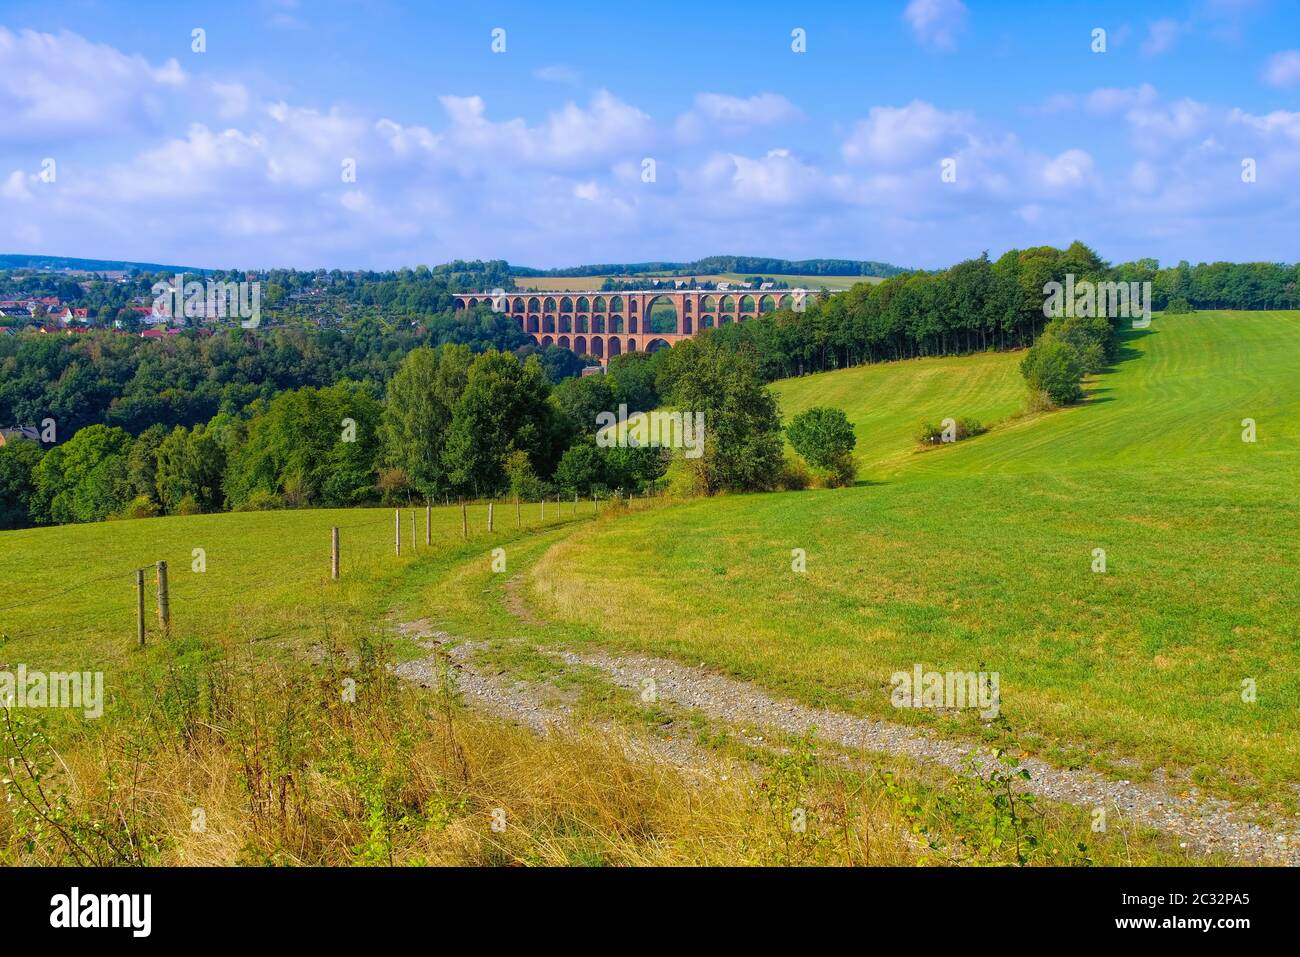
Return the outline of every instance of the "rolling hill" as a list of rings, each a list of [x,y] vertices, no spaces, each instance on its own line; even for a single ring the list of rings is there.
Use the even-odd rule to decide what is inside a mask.
[[[777,384],[787,413],[814,403],[842,405],[856,426],[864,483],[850,490],[741,496],[697,502],[579,531],[552,547],[530,572],[532,595],[543,616],[569,626],[566,635],[698,661],[812,702],[899,719],[888,698],[889,675],[921,662],[927,669],[1001,672],[1006,740],[1059,761],[1124,769],[1124,775],[1161,773],[1225,794],[1246,793],[1294,803],[1289,783],[1300,777],[1300,676],[1294,666],[1300,638],[1295,609],[1300,603],[1300,316],[1294,313],[1205,313],[1163,319],[1128,340],[1123,361],[1089,385],[1087,402],[1058,412],[1003,420],[989,433],[950,447],[917,453],[909,430],[921,417],[972,414],[994,422],[1014,409],[1014,356],[986,356],[855,369]],[[908,712],[905,718],[961,730],[960,719]],[[1241,440],[1243,418],[1255,418],[1260,438],[1252,445]],[[1270,690],[1248,705],[1241,696],[1245,681]],[[807,553],[807,574],[791,572],[791,552]],[[1096,573],[1097,549],[1105,550],[1106,570]]]

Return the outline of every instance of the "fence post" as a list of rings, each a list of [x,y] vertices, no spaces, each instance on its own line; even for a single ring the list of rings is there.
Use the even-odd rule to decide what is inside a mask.
[[[598,514],[599,510],[597,494],[593,491],[593,504],[594,514]]]
[[[145,610],[145,598],[144,569],[137,569],[135,574],[136,580],[137,606],[137,635],[139,646],[144,647],[146,643]]]
[[[396,508],[394,513],[395,525],[395,554],[400,556],[401,552],[401,547],[400,543],[401,535],[400,508]]]
[[[494,502],[490,501],[488,502],[487,523],[487,529],[490,534],[493,530],[493,512]]]
[[[539,523],[544,525],[545,519],[545,495],[543,494],[540,498],[540,516]]]
[[[426,518],[425,541],[426,546],[431,546],[431,504],[426,503],[425,518]]]
[[[166,560],[161,560],[156,563],[157,585],[158,611],[159,620],[165,636],[170,636],[170,614],[168,580],[168,568]]]
[[[331,531],[331,579],[337,581],[340,576],[340,540],[338,527],[333,527]]]
[[[516,495],[516,521],[517,529],[522,527],[521,520],[521,509],[520,496]]]
[[[462,497],[461,501],[462,513],[462,528],[463,538],[468,539],[467,509],[465,501]]]
[[[574,496],[573,513],[575,517],[577,515],[578,503],[578,493],[576,490]]]
[[[417,550],[417,526],[416,513],[413,508],[410,516],[411,522],[412,544],[411,549],[413,553]]]

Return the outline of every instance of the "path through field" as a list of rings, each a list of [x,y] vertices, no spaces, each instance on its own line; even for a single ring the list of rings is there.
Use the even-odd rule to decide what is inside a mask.
[[[760,744],[777,732],[800,735],[814,732],[818,739],[864,754],[887,754],[935,764],[958,773],[989,774],[998,764],[988,749],[953,742],[904,726],[811,707],[773,697],[752,685],[707,670],[658,657],[560,649],[532,649],[559,659],[568,667],[594,668],[616,687],[643,696],[649,688],[656,700],[695,710],[743,734],[750,743]],[[1043,799],[1106,811],[1109,827],[1147,827],[1173,834],[1194,851],[1225,854],[1242,861],[1300,866],[1300,825],[1271,828],[1248,820],[1224,802],[1173,795],[1154,786],[1108,780],[1090,771],[1058,768],[1030,756],[1020,763],[1032,776],[1020,786]],[[566,696],[547,683],[525,681],[505,672],[493,673],[474,664],[475,644],[432,630],[425,621],[402,626],[402,631],[430,647],[441,646],[452,661],[459,690],[468,705],[543,733],[550,727],[572,727]],[[680,738],[667,739],[649,734],[635,738],[646,754],[690,772],[706,772],[715,763],[705,752]],[[426,686],[436,685],[436,654],[401,664],[396,673]]]

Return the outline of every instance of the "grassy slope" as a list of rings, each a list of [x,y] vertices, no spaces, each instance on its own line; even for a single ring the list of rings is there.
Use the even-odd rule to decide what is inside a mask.
[[[107,689],[112,690],[114,666],[130,667],[135,658],[135,568],[148,566],[146,612],[152,640],[157,640],[153,562],[168,560],[173,629],[176,636],[217,634],[233,630],[253,642],[318,635],[321,622],[341,605],[355,606],[360,615],[380,616],[400,591],[403,574],[412,561],[409,509],[402,512],[403,558],[393,559],[393,512],[389,508],[261,512],[163,518],[0,533],[0,576],[9,586],[0,602],[0,660],[25,663],[31,668],[105,668]],[[438,554],[462,548],[460,509],[454,507],[433,509],[433,540]],[[340,526],[343,582],[329,588],[330,527]],[[484,548],[485,506],[475,505],[468,510],[473,549]],[[498,534],[515,529],[515,509],[506,506],[495,513]],[[417,510],[419,557],[426,557],[423,509]],[[536,504],[523,507],[523,522],[536,526],[540,512]],[[205,551],[206,572],[193,571],[193,551]],[[567,513],[550,509],[546,516],[548,526],[563,521]]]
[[[1294,314],[1206,314],[1158,321],[1150,334],[1134,334],[1127,359],[1093,385],[1089,401],[1078,408],[1010,422],[995,432],[948,449],[912,455],[908,435],[916,414],[897,398],[906,370],[921,363],[837,374],[850,381],[843,391],[862,438],[866,472],[896,473],[897,481],[839,491],[724,498],[581,530],[549,551],[532,572],[532,586],[543,610],[597,639],[707,662],[812,701],[830,701],[853,710],[959,727],[963,722],[934,715],[895,711],[888,704],[889,674],[921,661],[927,669],[1000,670],[1004,715],[1021,745],[1071,763],[1119,761],[1126,776],[1159,766],[1184,772],[1219,793],[1238,793],[1295,801],[1289,783],[1300,777],[1300,318]],[[979,357],[974,375],[955,359],[951,376],[934,376],[917,394],[940,408],[944,381],[972,406],[947,414],[996,412],[1000,398],[974,400],[979,380],[1004,389],[1007,357]],[[789,411],[826,379],[824,398],[845,384],[832,375],[785,384],[782,389]],[[808,574],[789,571],[791,548],[808,550]],[[1241,418],[1259,422],[1259,443],[1240,442]],[[1255,705],[1239,698],[1241,680],[1252,677],[1261,689]],[[1093,548],[1106,548],[1109,574],[1092,574]]]
[[[987,425],[1006,419],[1023,406],[1024,386],[1017,368],[1021,353],[990,353],[967,357],[930,358],[881,364],[784,380],[775,385],[785,421],[813,406],[830,406],[843,409],[854,427],[858,442],[856,454],[860,477],[874,481],[916,464],[914,436],[922,420],[938,423],[947,416],[972,416]]]

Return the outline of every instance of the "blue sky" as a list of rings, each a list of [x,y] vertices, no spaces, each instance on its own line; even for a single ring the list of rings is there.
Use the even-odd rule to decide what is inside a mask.
[[[458,4],[252,0],[216,4],[41,2],[0,7],[0,214],[7,227],[1,250],[215,266],[390,267],[460,258],[498,258],[538,266],[736,254],[877,259],[928,268],[1011,247],[1084,239],[1109,259],[1296,260],[1300,246],[1300,5],[1280,0],[1195,0],[1146,4],[928,0],[851,3]],[[192,50],[194,29],[205,30],[206,51]],[[1096,28],[1105,29],[1105,53],[1092,51]],[[805,31],[806,52],[791,49],[795,29]],[[495,29],[504,30],[504,53],[491,50]]]

